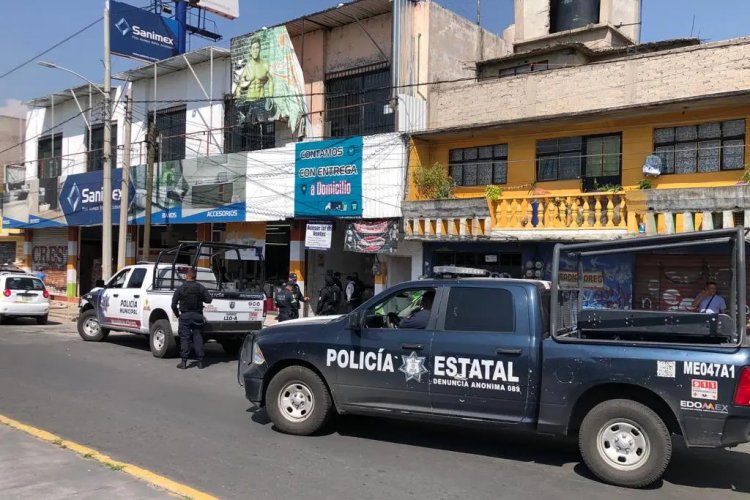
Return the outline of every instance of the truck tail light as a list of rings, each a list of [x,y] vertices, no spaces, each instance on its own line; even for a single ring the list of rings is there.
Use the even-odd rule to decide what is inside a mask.
[[[750,406],[750,366],[747,366],[742,369],[736,389],[734,400],[734,404],[740,406]]]
[[[11,291],[11,290],[6,288],[3,293],[4,296],[6,297],[10,297],[12,292]]]
[[[267,316],[268,306],[268,302],[267,300],[263,300],[263,316],[264,318]]]
[[[49,291],[45,290],[43,292],[43,297],[46,299],[50,297]]]

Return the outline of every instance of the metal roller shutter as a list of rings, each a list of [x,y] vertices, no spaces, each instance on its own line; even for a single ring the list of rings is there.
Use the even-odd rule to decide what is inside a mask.
[[[32,271],[42,271],[45,275],[44,281],[51,293],[65,295],[66,291],[67,278],[66,274],[68,249],[68,228],[47,228],[33,230],[32,249]]]

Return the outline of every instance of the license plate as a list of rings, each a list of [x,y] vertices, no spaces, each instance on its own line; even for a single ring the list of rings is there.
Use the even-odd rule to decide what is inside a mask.
[[[30,302],[32,301],[32,297],[21,296],[17,296],[16,301],[14,302],[21,303]]]
[[[237,314],[235,313],[231,313],[229,314],[225,314],[224,317],[223,321],[237,321]]]

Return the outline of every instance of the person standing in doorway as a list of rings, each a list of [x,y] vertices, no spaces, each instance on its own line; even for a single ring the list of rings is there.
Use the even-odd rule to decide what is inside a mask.
[[[358,283],[358,279],[353,275],[349,275],[351,276],[347,276],[346,294],[346,298],[347,308],[349,312],[355,309],[361,304],[362,298],[362,290]]]
[[[316,315],[330,315],[337,314],[341,295],[341,291],[334,281],[332,276],[325,276],[325,286],[320,291],[316,309]]]
[[[717,293],[717,284],[712,281],[708,281],[705,287],[697,297],[693,300],[693,311],[711,314],[718,314],[725,313],[727,309],[727,306],[724,298]]]
[[[212,297],[206,288],[195,280],[196,276],[196,270],[191,268],[186,271],[185,282],[180,287],[176,289],[173,295],[171,309],[179,321],[178,331],[180,340],[181,363],[176,366],[180,369],[186,369],[190,350],[191,339],[197,360],[197,367],[202,370],[204,354],[203,346],[202,329],[206,321],[203,315],[203,303],[212,303]]]

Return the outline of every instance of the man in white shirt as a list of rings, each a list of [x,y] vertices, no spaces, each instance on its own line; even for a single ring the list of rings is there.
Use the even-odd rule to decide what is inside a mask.
[[[714,281],[709,281],[699,295],[693,300],[693,311],[711,314],[717,314],[726,312],[727,308],[725,300],[717,292],[717,285]]]

